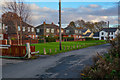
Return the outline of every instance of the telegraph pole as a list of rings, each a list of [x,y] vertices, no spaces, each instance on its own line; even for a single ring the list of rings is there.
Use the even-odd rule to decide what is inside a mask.
[[[61,33],[61,0],[59,0],[59,46],[61,51],[62,49],[61,42],[62,38]]]
[[[109,37],[109,20],[108,23],[108,42],[110,40]]]

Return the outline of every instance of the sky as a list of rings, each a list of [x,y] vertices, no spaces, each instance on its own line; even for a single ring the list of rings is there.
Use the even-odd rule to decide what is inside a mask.
[[[109,2],[106,0],[97,0],[97,2],[94,1],[96,0],[80,0],[82,1],[78,0],[65,0],[63,1],[62,2],[62,26],[63,28],[67,27],[68,24],[72,21],[80,20],[82,19],[86,21],[96,22],[101,21],[110,21],[110,24],[113,25],[118,23],[118,3],[117,5],[118,0],[109,0]],[[53,22],[55,24],[57,24],[59,19],[59,10],[58,12],[59,8],[58,1],[57,2],[53,0],[48,0],[44,1],[42,0],[32,1],[28,0],[27,2],[26,0],[26,4],[28,4],[31,10],[31,24],[35,26],[35,27],[41,24],[45,21],[47,22],[45,23],[51,24]],[[50,1],[52,2],[49,2]]]

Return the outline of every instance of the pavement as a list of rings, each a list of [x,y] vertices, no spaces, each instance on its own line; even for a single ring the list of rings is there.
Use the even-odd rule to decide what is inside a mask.
[[[81,71],[85,66],[90,65],[93,63],[92,58],[97,52],[106,52],[107,50],[110,46],[107,44],[102,45],[94,46],[82,49],[72,51],[58,54],[53,56],[54,55],[50,56],[41,56],[37,59],[31,60],[17,60],[3,59],[2,62],[4,64],[0,65],[1,67],[2,65],[2,77],[5,78],[80,78],[80,75]]]

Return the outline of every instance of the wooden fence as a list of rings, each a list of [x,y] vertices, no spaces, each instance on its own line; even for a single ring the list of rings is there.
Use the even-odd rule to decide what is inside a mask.
[[[0,55],[5,56],[19,57],[21,57],[25,56],[26,52],[26,46],[12,46],[7,49],[0,49],[0,51],[3,53],[1,54]],[[35,46],[30,46],[31,50],[31,52],[35,52]]]

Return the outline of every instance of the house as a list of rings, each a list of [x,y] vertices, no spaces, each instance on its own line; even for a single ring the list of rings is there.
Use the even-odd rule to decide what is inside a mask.
[[[107,40],[108,36],[108,32],[109,34],[109,39],[112,40],[113,40],[120,31],[118,28],[103,28],[100,32],[96,32],[93,36],[93,38],[101,40]]]
[[[94,39],[98,39],[99,41],[99,32],[95,32],[97,33],[94,33],[93,37]]]
[[[82,32],[82,36],[83,38],[86,37],[93,37],[94,33],[89,29],[82,29],[81,32]]]
[[[4,40],[8,39],[8,34],[6,33],[6,29],[3,23],[2,22],[1,18],[0,20],[0,40]]]
[[[59,27],[52,22],[51,24],[46,24],[46,22],[42,22],[44,23],[36,27],[36,34],[40,36],[47,36],[45,37],[52,36],[59,36]],[[61,34],[64,35],[65,33],[64,29],[62,27],[61,29]]]
[[[76,28],[75,26],[69,25],[65,28],[66,34],[67,35],[69,36],[67,37],[74,37],[76,39],[77,38],[81,38],[82,37],[81,34],[82,34],[81,29]]]
[[[22,38],[23,40],[26,39],[30,39],[28,38],[35,39],[36,37],[35,27],[32,26],[22,21],[21,20],[22,24],[22,28],[20,28],[20,19],[17,14],[10,12],[6,12],[8,13],[4,13],[2,16],[3,29],[4,27],[5,29],[5,33],[8,34],[8,38],[11,39],[20,39],[20,34],[22,34]]]

